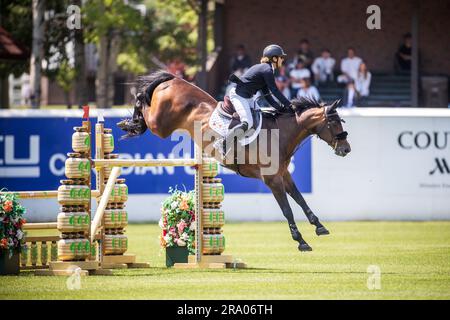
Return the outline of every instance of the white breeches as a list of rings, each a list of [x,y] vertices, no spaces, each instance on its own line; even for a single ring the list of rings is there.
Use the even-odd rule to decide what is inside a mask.
[[[230,90],[229,95],[230,99],[235,108],[236,112],[239,114],[241,122],[245,122],[244,121],[248,123],[248,128],[251,128],[253,125],[253,120],[251,112],[251,106],[253,102],[252,98],[247,99],[240,96],[236,93],[236,88],[234,87]]]

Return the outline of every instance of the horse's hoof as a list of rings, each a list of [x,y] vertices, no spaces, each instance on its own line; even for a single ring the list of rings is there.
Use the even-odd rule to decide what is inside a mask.
[[[315,231],[317,236],[323,235],[327,235],[331,233],[323,226],[321,227],[316,228],[316,230]]]
[[[299,251],[303,252],[308,251],[312,251],[312,248],[306,243],[302,243],[304,244],[299,244],[298,248],[299,250]]]

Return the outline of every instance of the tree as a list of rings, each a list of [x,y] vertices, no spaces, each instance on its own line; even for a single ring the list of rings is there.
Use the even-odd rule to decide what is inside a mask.
[[[97,44],[99,63],[97,71],[96,86],[96,93],[97,107],[102,108],[108,108],[112,107],[114,94],[114,74],[118,68],[117,59],[122,47],[126,46],[128,37],[132,36],[142,28],[142,19],[140,12],[128,5],[122,0],[93,0],[86,3],[84,8],[86,15],[87,26],[86,35],[88,40]]]
[[[31,0],[17,0],[13,2],[4,0],[0,0],[0,25],[11,34],[12,38],[21,44],[25,48],[23,49],[31,48],[32,21]],[[29,69],[29,59],[25,60],[16,60],[0,61],[0,106],[3,108],[9,108],[9,102],[8,87],[9,89],[8,76],[11,74],[18,76]]]
[[[32,49],[30,65],[30,82],[32,94],[32,98],[31,99],[33,108],[37,108],[40,106],[41,90],[41,67],[43,58],[44,26],[44,16],[45,6],[46,0],[32,0],[33,30]]]

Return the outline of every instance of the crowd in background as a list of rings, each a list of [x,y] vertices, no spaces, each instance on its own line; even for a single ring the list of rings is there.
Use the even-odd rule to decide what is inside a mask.
[[[338,67],[332,52],[328,49],[324,48],[318,56],[314,55],[311,49],[310,43],[306,38],[299,42],[298,48],[292,58],[285,61],[282,68],[276,72],[276,83],[281,92],[289,99],[304,97],[320,100],[320,89],[332,85],[337,85],[343,88],[342,101],[342,106],[346,107],[365,106],[370,93],[370,88],[372,76],[364,59],[358,56],[356,50],[352,47],[348,47],[345,57],[341,59]],[[245,71],[253,65],[252,58],[247,54],[244,45],[238,45],[230,63],[230,71],[238,76],[242,75]],[[411,35],[407,33],[404,37],[404,42],[395,55],[395,61],[396,71],[404,72],[408,72],[411,66]]]

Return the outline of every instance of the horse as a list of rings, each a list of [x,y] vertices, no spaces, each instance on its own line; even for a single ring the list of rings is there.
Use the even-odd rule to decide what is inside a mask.
[[[230,163],[220,160],[221,165],[234,171],[242,176],[261,180],[268,186],[287,220],[292,239],[298,242],[298,250],[303,251],[313,250],[304,239],[297,227],[292,210],[288,201],[288,194],[301,207],[310,224],[315,226],[315,232],[318,236],[330,234],[327,229],[306,203],[288,170],[288,166],[294,153],[303,141],[310,136],[315,135],[329,145],[338,156],[346,156],[351,150],[347,137],[347,132],[343,130],[342,121],[336,109],[339,101],[335,101],[330,105],[310,99],[292,100],[291,108],[277,114],[263,117],[262,128],[270,130],[279,129],[278,170],[272,174],[263,174],[263,159],[257,159],[256,163]],[[170,136],[175,130],[183,129],[189,132],[190,136],[194,137],[194,122],[200,123],[202,133],[210,130],[208,120],[219,103],[212,96],[195,85],[164,71],[158,70],[147,76],[142,76],[137,79],[137,95],[132,118],[123,120],[116,125],[126,132],[125,139],[141,135],[148,129],[154,134],[162,138]],[[206,145],[207,141],[202,141],[202,148]],[[244,149],[247,154],[249,149]],[[252,144],[257,142],[258,137]]]

